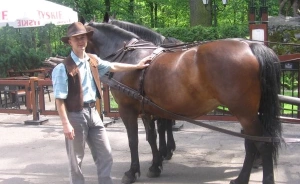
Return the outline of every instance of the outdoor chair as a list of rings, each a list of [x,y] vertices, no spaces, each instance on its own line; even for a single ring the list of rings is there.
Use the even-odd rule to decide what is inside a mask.
[[[26,105],[26,93],[25,89],[20,89],[20,87],[15,85],[0,85],[0,92],[1,98],[0,103],[1,101],[1,107],[8,108],[16,108],[20,109],[21,103],[22,102],[24,102]],[[20,100],[21,97],[21,102]]]

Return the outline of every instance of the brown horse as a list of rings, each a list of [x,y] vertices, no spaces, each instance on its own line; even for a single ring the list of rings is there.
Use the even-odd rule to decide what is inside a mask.
[[[154,122],[157,121],[157,130],[159,137],[159,152],[163,159],[169,160],[171,159],[176,148],[176,146],[173,134],[173,125],[175,125],[175,120],[151,116],[151,118],[144,117],[142,121],[151,121],[149,122],[145,122],[149,127],[148,131],[146,131],[149,136],[146,136],[150,146],[156,146],[156,140],[155,132],[155,127]],[[142,39],[153,43],[158,46],[166,44],[167,45],[182,44],[183,42],[177,39],[169,37],[166,37],[146,27],[140,25],[125,21],[115,19],[115,15],[112,17],[106,12],[103,19],[103,23],[108,23],[114,25],[131,32],[136,34]],[[165,138],[167,134],[167,139]],[[154,143],[155,145],[150,145]]]
[[[116,73],[108,80],[117,82],[120,86],[125,85],[131,91],[141,91],[151,102],[168,111],[189,118],[196,118],[209,112],[220,105],[227,106],[231,113],[237,117],[243,129],[245,135],[269,138],[266,140],[245,138],[245,147],[246,153],[243,166],[239,176],[230,184],[248,184],[253,162],[257,153],[261,154],[263,162],[263,184],[274,184],[273,161],[276,161],[281,138],[281,124],[278,118],[279,110],[278,94],[280,86],[280,66],[278,57],[272,50],[261,44],[241,39],[226,39],[214,41],[175,51],[166,51],[155,57],[148,68],[144,71],[136,71]],[[103,59],[116,60],[126,63],[137,63],[140,59],[157,51],[152,43],[146,43],[136,35],[112,25],[91,23],[86,29],[93,29],[94,33],[89,46],[98,55]],[[132,183],[140,173],[140,167],[138,153],[138,133],[137,119],[140,114],[154,114],[166,118],[175,118],[168,113],[147,103],[142,103],[133,97],[138,95],[112,88],[112,93],[119,106],[119,112],[127,130],[129,145],[131,152],[131,166],[122,179],[122,183]],[[153,162],[148,172],[155,172],[159,171],[160,162],[158,150],[153,149]]]

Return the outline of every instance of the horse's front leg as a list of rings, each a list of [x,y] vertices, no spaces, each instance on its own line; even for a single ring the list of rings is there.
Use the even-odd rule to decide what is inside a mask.
[[[158,149],[156,141],[157,137],[154,119],[152,119],[150,115],[143,115],[142,117],[146,132],[147,136],[147,140],[150,145],[152,152],[153,157],[152,160],[152,164],[148,171],[147,176],[151,178],[155,177],[159,177],[161,173],[162,167],[162,162],[163,160]]]
[[[138,114],[129,109],[119,107],[119,112],[127,131],[127,133],[129,145],[131,156],[131,162],[130,169],[126,172],[125,173],[122,179],[122,183],[127,184],[134,183],[139,176],[140,178],[140,167],[138,149],[138,124],[137,122]]]

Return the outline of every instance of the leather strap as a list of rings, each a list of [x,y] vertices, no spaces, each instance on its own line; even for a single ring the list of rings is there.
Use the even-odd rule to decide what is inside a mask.
[[[234,136],[247,139],[249,140],[263,142],[279,142],[282,140],[285,142],[300,142],[300,139],[294,138],[289,138],[271,137],[253,136],[240,133],[221,128],[207,124],[200,121],[195,120],[176,114],[166,110],[162,108],[156,104],[146,97],[144,97],[138,93],[139,92],[119,82],[112,78],[109,78],[108,75],[104,75],[101,79],[102,79],[102,82],[106,84],[112,88],[116,89],[137,100],[138,100],[143,103],[147,104],[156,108],[171,116],[175,119],[182,120],[184,120],[193,124],[223,133]]]
[[[90,58],[90,60],[89,60],[91,72],[95,82],[97,88],[100,96],[100,99],[103,99],[101,88],[101,83],[98,70],[97,66],[98,66],[97,60],[93,55],[89,54],[88,55]]]

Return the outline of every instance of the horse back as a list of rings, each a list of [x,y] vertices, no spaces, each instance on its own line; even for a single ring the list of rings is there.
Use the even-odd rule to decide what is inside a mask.
[[[214,109],[220,105],[231,105],[231,101],[239,100],[242,94],[250,90],[254,90],[249,95],[253,94],[255,99],[259,99],[259,73],[259,64],[256,58],[251,51],[247,43],[239,41],[229,40],[224,40],[220,41],[216,41],[190,48],[190,49],[178,52],[164,53],[157,57],[148,68],[145,78],[144,85],[145,94],[154,102],[170,111],[185,115],[191,117],[196,117],[204,114]],[[187,106],[190,110],[188,113],[186,110]],[[258,107],[258,104],[253,105]]]

